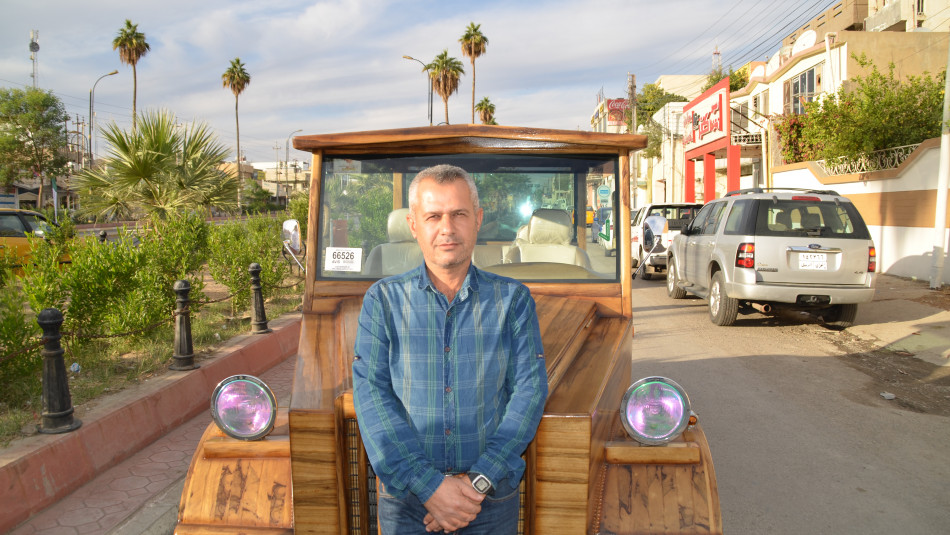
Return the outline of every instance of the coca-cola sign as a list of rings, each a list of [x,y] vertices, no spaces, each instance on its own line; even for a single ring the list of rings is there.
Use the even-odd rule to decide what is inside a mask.
[[[623,126],[625,123],[625,111],[628,107],[628,101],[624,99],[606,99],[607,121],[608,126]]]
[[[626,110],[629,106],[628,100],[624,99],[607,99],[606,104],[608,110]]]

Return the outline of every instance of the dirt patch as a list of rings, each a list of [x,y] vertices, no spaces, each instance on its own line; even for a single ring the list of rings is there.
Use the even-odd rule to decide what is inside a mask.
[[[950,366],[938,366],[917,358],[912,353],[883,348],[873,342],[861,339],[844,330],[835,341],[843,353],[839,358],[852,367],[868,375],[872,380],[867,389],[870,395],[890,394],[894,396],[889,402],[898,407],[914,412],[946,416],[950,416]],[[903,299],[945,310],[950,310],[950,286],[946,285],[937,290],[929,289],[929,282],[885,275],[878,277],[875,300]]]

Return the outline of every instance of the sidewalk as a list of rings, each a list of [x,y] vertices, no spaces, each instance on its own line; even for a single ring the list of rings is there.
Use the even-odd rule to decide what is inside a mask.
[[[104,400],[82,417],[82,427],[71,433],[56,435],[39,435],[16,441],[0,453],[0,533],[5,533],[15,526],[14,534],[71,534],[108,533],[134,516],[138,522],[145,522],[147,512],[155,512],[156,526],[162,525],[162,512],[139,510],[164,495],[172,505],[170,521],[173,527],[183,479],[201,434],[210,420],[209,406],[211,391],[220,380],[237,373],[258,375],[270,384],[283,404],[288,401],[300,326],[299,314],[291,314],[270,322],[273,332],[262,335],[242,335],[230,340],[211,356],[198,361],[199,369],[182,372],[171,372],[145,383],[132,387]],[[136,525],[123,533],[145,533],[148,526]]]
[[[917,281],[880,274],[877,280],[874,301],[859,306],[855,325],[847,330],[853,335],[872,344],[876,347],[909,354],[919,359],[938,366],[950,366],[950,289],[946,285],[940,290],[931,290],[926,281]]]

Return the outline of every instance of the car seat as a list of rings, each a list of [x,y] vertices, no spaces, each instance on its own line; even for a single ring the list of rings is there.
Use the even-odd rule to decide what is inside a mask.
[[[505,263],[545,262],[577,265],[589,270],[591,266],[589,258],[586,252],[571,243],[572,236],[571,217],[569,213],[563,210],[553,209],[538,209],[532,215],[523,234],[520,230],[518,236],[505,256]]]
[[[407,219],[409,208],[401,208],[391,211],[387,220],[387,230],[388,242],[374,246],[367,258],[362,271],[364,276],[383,277],[402,273],[422,264],[424,260],[421,250],[411,233]]]

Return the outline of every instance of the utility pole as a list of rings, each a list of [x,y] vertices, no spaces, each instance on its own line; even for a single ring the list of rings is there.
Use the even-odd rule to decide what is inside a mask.
[[[631,123],[629,133],[637,133],[637,121],[636,80],[635,74],[628,73],[628,82],[627,86],[628,98],[628,105],[631,111]],[[637,208],[637,196],[639,169],[639,154],[635,153],[632,156],[633,163],[631,171],[631,207]]]
[[[31,53],[30,58],[32,62],[32,74],[33,88],[36,89],[38,85],[37,77],[38,78],[37,70],[38,66],[38,60],[37,55],[40,48],[38,41],[38,30],[31,30],[29,49]]]
[[[275,141],[275,166],[276,176],[275,195],[278,206],[280,203],[280,176],[279,141]]]
[[[950,89],[950,72],[946,73],[943,107],[941,143],[940,145],[936,193],[937,197],[935,209],[935,224],[933,237],[932,260],[930,279],[930,289],[938,289],[942,288],[942,273],[944,266],[944,258],[947,252],[945,248],[947,223],[948,184],[950,184],[950,97],[947,93]],[[948,49],[948,67],[950,67],[950,49]]]

